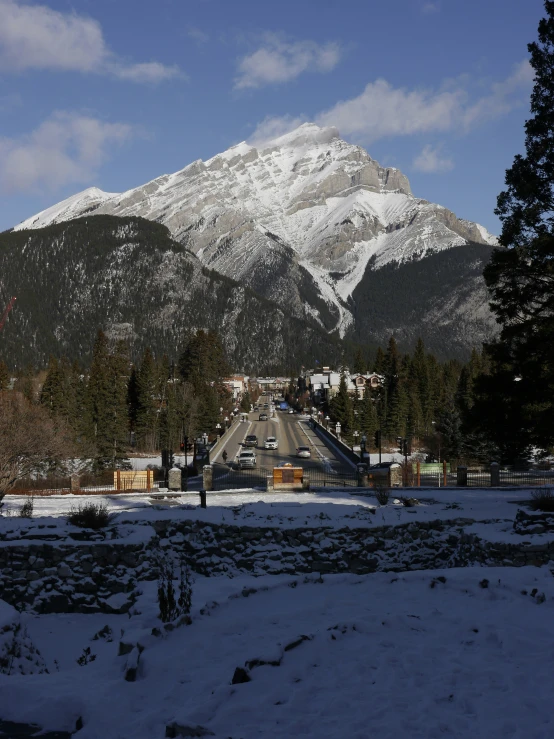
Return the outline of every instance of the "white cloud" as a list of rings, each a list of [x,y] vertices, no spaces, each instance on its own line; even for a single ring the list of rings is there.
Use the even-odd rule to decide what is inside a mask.
[[[176,77],[186,77],[177,66],[167,66],[157,62],[144,63],[132,64],[127,66],[115,65],[112,68],[112,73],[120,79],[136,82],[141,82],[156,83],[168,79]]]
[[[202,45],[208,42],[210,38],[208,34],[196,27],[188,27],[187,35],[198,44]]]
[[[503,81],[491,85],[490,92],[466,108],[463,119],[464,125],[469,128],[486,120],[497,118],[507,113],[514,108],[518,107],[528,100],[528,93],[532,86],[534,78],[534,71],[527,59],[516,65],[512,74]]]
[[[42,5],[28,5],[15,0],[0,0],[0,71],[22,71],[30,69],[46,69],[89,73],[94,72],[140,82],[145,81],[151,82],[176,76],[180,71],[175,67],[167,67],[157,62],[142,64],[127,64],[117,58],[106,46],[100,24],[94,19],[74,13],[63,13]]]
[[[338,64],[341,54],[340,46],[336,43],[329,43],[320,45],[312,41],[287,42],[275,35],[267,34],[263,45],[253,53],[243,58],[239,64],[239,74],[235,81],[235,88],[239,89],[248,88],[257,88],[265,85],[282,83],[293,79],[305,72],[329,72]]]
[[[0,190],[10,193],[43,190],[54,190],[66,184],[88,182],[93,176],[106,157],[108,146],[125,142],[136,133],[130,125],[121,123],[107,123],[85,115],[64,111],[55,113],[31,133],[16,138],[0,137]]]
[[[425,2],[421,8],[422,13],[427,14],[431,14],[439,12],[440,8],[440,2]]]
[[[262,122],[258,124],[252,136],[248,139],[248,143],[254,146],[261,146],[267,142],[279,137],[297,128],[307,120],[303,117],[294,117],[290,116],[272,117],[267,116]]]
[[[519,63],[505,80],[490,84],[488,93],[476,98],[474,92],[470,93],[472,80],[466,75],[445,81],[439,90],[396,88],[382,78],[368,84],[361,94],[354,98],[336,103],[333,107],[312,117],[313,121],[321,126],[333,126],[339,129],[341,135],[367,145],[380,139],[406,136],[453,132],[464,133],[491,119],[500,117],[528,101],[533,79],[533,69],[527,60]],[[265,142],[292,130],[308,119],[304,117],[286,115],[275,117],[266,117],[256,128],[249,140],[253,143]],[[430,167],[432,162],[444,172],[449,160],[440,158],[437,150],[430,149],[423,158],[424,150],[417,159],[421,165]]]
[[[455,125],[465,98],[465,92],[461,90],[438,92],[427,90],[409,90],[393,87],[386,80],[380,79],[367,85],[363,92],[355,98],[337,103],[334,107],[316,116],[316,122],[321,125],[338,127],[342,135],[352,135],[366,142],[388,137],[411,135],[451,129]]]
[[[438,173],[453,170],[454,164],[451,159],[441,156],[441,146],[434,147],[428,144],[423,149],[413,162],[413,168],[419,171],[427,173]]]

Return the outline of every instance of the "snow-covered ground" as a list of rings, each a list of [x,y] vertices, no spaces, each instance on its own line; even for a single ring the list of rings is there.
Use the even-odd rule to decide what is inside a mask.
[[[346,739],[443,739],[551,739],[554,733],[551,704],[554,687],[552,620],[554,616],[554,581],[550,567],[483,567],[359,575],[195,576],[191,624],[154,637],[151,630],[159,626],[155,581],[140,583],[142,593],[129,615],[84,614],[18,615],[0,600],[0,628],[17,617],[26,631],[26,649],[31,651],[35,674],[5,674],[0,665],[0,721],[34,722],[45,730],[73,731],[80,717],[84,726],[74,735],[82,739],[161,739],[165,736],[211,736],[236,739]],[[35,499],[35,516],[32,521],[11,515],[0,517],[0,531],[24,540],[31,526],[55,525],[59,534],[66,526],[64,514],[78,503],[105,501],[126,530],[150,536],[150,526],[132,526],[168,516],[250,526],[375,526],[419,520],[467,518],[465,530],[496,541],[514,541],[513,519],[528,490],[419,490],[420,505],[408,509],[392,500],[380,508],[373,497],[339,491],[320,493],[266,493],[247,491],[208,494],[208,509],[199,508],[196,494],[161,500],[144,495],[62,496]],[[128,657],[118,655],[120,640],[144,646],[135,683],[123,679]],[[245,668],[249,681],[232,685],[236,668]],[[24,500],[10,495],[5,504],[15,513]],[[525,535],[525,539],[542,545],[552,534]],[[76,663],[88,648],[96,658],[87,665]]]
[[[554,688],[552,620],[554,616],[554,581],[548,568],[474,568],[394,574],[276,577],[196,578],[191,623],[156,639],[148,634],[158,624],[154,583],[147,583],[132,616],[80,615],[23,616],[29,635],[42,654],[50,674],[0,676],[1,719],[32,722],[52,730],[73,730],[80,716],[84,727],[75,735],[82,739],[162,739],[169,724],[203,728],[214,734],[186,733],[172,735],[286,739],[297,737],[347,739],[431,739],[448,737],[459,739],[550,739],[554,734],[551,705]],[[122,630],[124,637],[144,643],[136,683],[123,680],[126,657],[116,656]],[[247,668],[250,682],[231,685],[235,669],[253,660],[269,663]],[[80,667],[76,662],[88,646],[96,661]],[[111,640],[92,638],[107,624],[112,631]]]
[[[410,490],[407,494],[416,496],[421,504],[406,508],[393,492],[387,505],[380,506],[369,490],[350,493],[346,490],[301,493],[242,490],[207,493],[207,509],[200,508],[199,493],[168,494],[164,497],[143,493],[84,496],[65,495],[34,498],[34,519],[40,516],[62,518],[73,508],[88,503],[105,503],[111,512],[118,514],[116,522],[136,522],[177,518],[238,525],[284,527],[316,526],[347,527],[394,525],[415,521],[449,520],[463,518],[485,523],[484,531],[494,530],[494,536],[500,539],[513,537],[512,524],[519,504],[526,504],[532,493],[527,490],[437,488],[429,489]],[[0,517],[0,529],[29,528],[30,521],[12,516]],[[4,506],[15,515],[26,499],[18,496],[8,496]]]

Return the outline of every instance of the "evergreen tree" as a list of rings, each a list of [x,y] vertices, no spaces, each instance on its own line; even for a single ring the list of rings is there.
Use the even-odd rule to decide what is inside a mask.
[[[201,388],[208,384],[214,383],[219,384],[223,379],[231,374],[231,369],[227,361],[222,343],[216,332],[199,330],[190,340],[181,355],[179,361],[179,370],[184,381],[190,383],[197,389]]]
[[[352,400],[348,392],[346,377],[343,371],[340,378],[339,388],[335,396],[330,403],[330,414],[334,423],[340,422],[342,433],[347,435],[353,431],[354,422],[353,405]]]
[[[129,370],[127,347],[123,342],[118,343],[114,351],[110,352],[107,338],[103,332],[99,330],[93,352],[93,358],[87,390],[87,403],[90,422],[89,428],[96,448],[96,459],[98,466],[115,466],[120,463],[124,456],[128,435],[128,420],[127,389]]]
[[[361,400],[357,405],[358,409],[358,420],[360,428],[358,430],[367,437],[367,445],[371,445],[376,431],[379,427],[379,422],[376,409],[375,402],[371,389],[367,387]]]
[[[546,449],[554,443],[554,269],[554,2],[545,0],[546,17],[539,22],[537,42],[529,44],[530,62],[536,75],[531,100],[531,117],[526,123],[525,155],[516,155],[512,167],[506,171],[506,190],[499,195],[496,212],[502,222],[500,242],[506,249],[497,250],[483,273],[491,294],[491,307],[501,325],[500,340],[488,346],[492,367],[492,378],[480,382],[479,395],[484,409],[493,414],[482,424],[494,439],[506,448],[506,431],[519,440],[519,453],[523,453],[532,444]],[[501,429],[495,424],[502,418],[504,423]]]
[[[58,360],[54,357],[50,357],[47,373],[40,395],[40,403],[46,407],[53,416],[58,415],[62,415],[66,416],[66,403],[67,399],[63,371]]]
[[[248,391],[246,391],[243,395],[240,405],[241,410],[245,412],[250,412],[251,407],[252,403],[250,395]]]
[[[133,381],[136,385],[136,410],[132,410],[135,417],[134,429],[138,448],[144,450],[152,451],[158,448],[158,433],[159,412],[163,402],[159,393],[159,377],[151,350],[147,348],[144,353],[140,366]]]
[[[380,375],[384,375],[386,370],[386,364],[385,355],[380,345],[377,350],[376,355],[373,371]]]
[[[367,364],[360,348],[358,348],[355,355],[353,363],[353,374],[364,374],[367,369]]]

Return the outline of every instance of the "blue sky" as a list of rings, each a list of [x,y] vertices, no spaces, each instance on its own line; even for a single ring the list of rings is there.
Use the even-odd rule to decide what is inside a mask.
[[[308,120],[337,126],[344,139],[364,146],[382,165],[398,167],[409,177],[414,194],[452,209],[460,217],[475,220],[497,234],[500,226],[493,212],[506,170],[525,143],[523,125],[528,116],[532,77],[526,44],[536,39],[538,21],[544,13],[542,0],[213,0],[46,0],[41,4],[25,0],[0,0],[0,231],[92,184],[110,193],[126,190],[199,159],[206,159],[240,141],[268,138]]]

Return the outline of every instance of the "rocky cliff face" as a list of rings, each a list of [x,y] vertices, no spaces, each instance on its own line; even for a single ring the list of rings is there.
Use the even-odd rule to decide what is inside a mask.
[[[173,237],[208,266],[288,308],[298,317],[316,319],[326,330],[337,330],[344,337],[357,329],[349,301],[368,268],[375,271],[392,262],[400,265],[470,243],[492,246],[496,241],[482,226],[458,218],[449,210],[413,196],[407,178],[397,169],[381,167],[364,149],[341,140],[336,129],[306,124],[292,132],[256,148],[243,142],[205,162],[199,160],[172,175],[165,175],[123,194],[104,193],[94,188],[77,195],[20,224],[17,229],[36,228],[91,213],[142,217],[167,225]]]
[[[237,371],[266,373],[282,371],[310,362],[321,353],[339,362],[342,351],[341,342],[325,333],[314,321],[304,322],[240,284],[206,268],[196,257],[172,239],[164,226],[139,218],[120,218],[109,216],[86,217],[36,230],[0,234],[0,295],[17,294],[17,305],[3,331],[0,356],[14,368],[47,363],[50,354],[88,363],[96,332],[100,327],[113,339],[125,339],[135,358],[148,346],[159,356],[177,357],[188,334],[198,329],[213,329],[220,333],[230,361]]]

